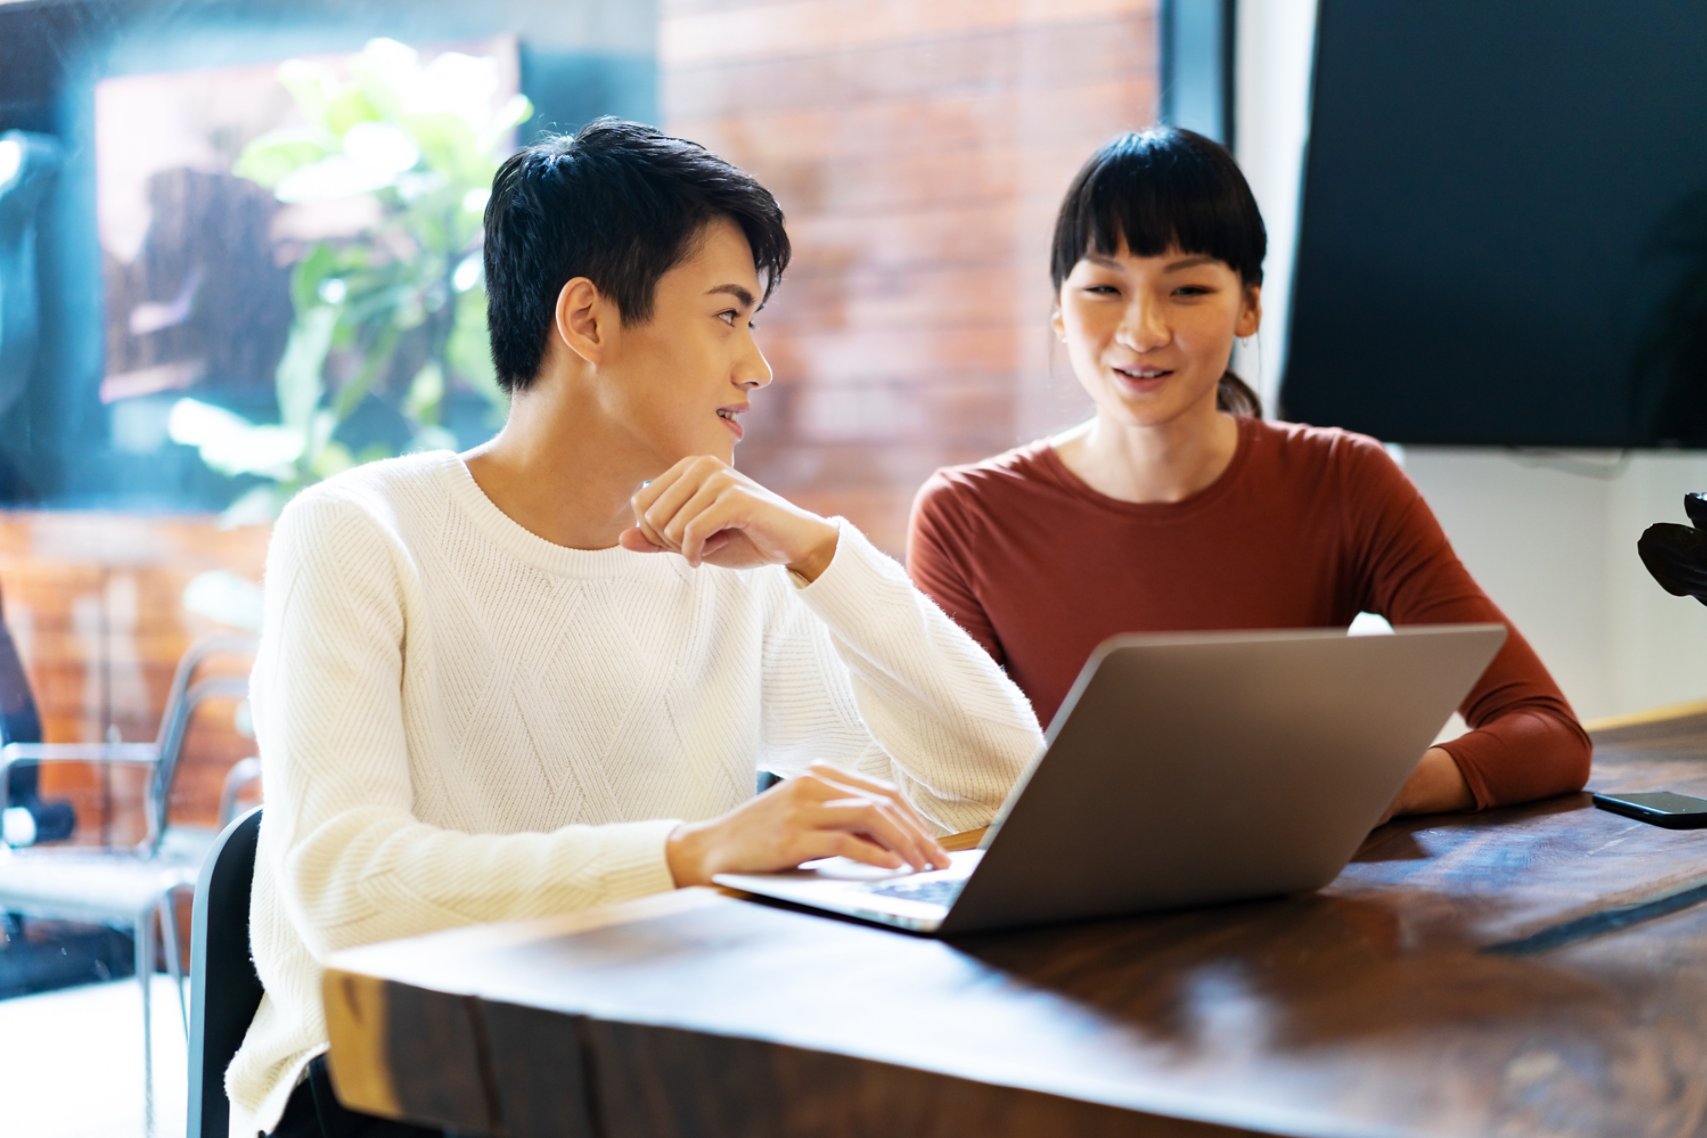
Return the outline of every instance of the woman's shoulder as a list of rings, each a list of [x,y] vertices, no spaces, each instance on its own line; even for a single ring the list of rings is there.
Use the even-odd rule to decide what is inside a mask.
[[[919,502],[939,506],[987,507],[993,503],[1009,503],[1015,499],[1035,494],[1056,484],[1050,461],[1050,439],[1038,439],[976,462],[945,466],[937,469],[920,489]]]
[[[1049,439],[1039,439],[975,462],[945,466],[936,470],[921,487],[913,503],[910,546],[933,541],[975,542],[1008,532],[1023,519],[1059,515],[1063,492],[1053,468]]]
[[[1381,518],[1411,510],[1420,499],[1420,493],[1395,458],[1380,441],[1368,435],[1341,428],[1277,421],[1262,424],[1256,455],[1254,484],[1286,497],[1313,513],[1329,506],[1349,525],[1359,525],[1359,519]]]
[[[944,466],[935,471],[930,481],[947,486],[987,492],[1026,485],[1045,480],[1047,471],[1046,458],[1050,450],[1051,439],[1045,438],[1025,443],[998,454],[974,462]]]
[[[1397,465],[1383,444],[1371,436],[1337,427],[1324,427],[1280,420],[1246,420],[1252,443],[1252,454],[1258,463],[1281,466],[1294,474],[1312,470],[1325,474],[1342,472],[1347,469],[1367,470],[1372,467],[1397,470]]]

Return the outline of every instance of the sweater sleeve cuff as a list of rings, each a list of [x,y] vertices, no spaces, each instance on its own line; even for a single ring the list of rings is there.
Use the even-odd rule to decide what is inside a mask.
[[[607,825],[602,827],[604,842],[601,858],[601,867],[608,892],[607,901],[626,900],[673,890],[676,885],[668,867],[666,845],[668,837],[682,822],[674,818]]]
[[[837,547],[829,564],[813,582],[802,584],[795,574],[790,576],[800,595],[819,616],[834,627],[856,624],[870,613],[872,591],[876,589],[911,586],[899,564],[880,551],[848,520],[840,516],[829,519],[838,529]]]
[[[1473,811],[1485,810],[1496,804],[1494,795],[1483,773],[1468,759],[1460,740],[1451,740],[1432,744],[1447,753],[1458,769],[1473,797]]]

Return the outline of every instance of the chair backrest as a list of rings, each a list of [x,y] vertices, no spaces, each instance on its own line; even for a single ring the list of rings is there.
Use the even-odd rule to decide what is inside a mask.
[[[42,741],[41,723],[22,661],[4,618],[3,602],[0,602],[0,745],[8,743],[38,743]],[[14,802],[34,800],[37,770],[33,763],[21,763],[9,772],[10,797]]]
[[[224,674],[197,680],[208,662],[224,657],[246,657],[253,654],[255,638],[244,633],[208,636],[194,642],[180,658],[169,685],[156,740],[158,760],[153,772],[146,800],[150,852],[158,848],[167,831],[172,792],[190,723],[198,706],[206,699],[242,700],[248,693],[247,669],[240,675]]]
[[[264,992],[252,963],[249,939],[250,898],[262,808],[257,806],[231,823],[217,838],[203,864],[197,884],[192,917],[191,1012],[187,1138],[228,1138],[229,1108],[224,1085],[224,1074],[247,1032]]]
[[[0,604],[0,745],[39,743],[44,740],[40,718],[17,646],[5,622],[3,608]],[[68,839],[76,827],[76,814],[71,802],[64,800],[43,801],[40,796],[39,767],[34,762],[19,762],[6,767],[4,802],[9,807],[21,807],[29,813],[34,823],[34,841],[54,841]]]

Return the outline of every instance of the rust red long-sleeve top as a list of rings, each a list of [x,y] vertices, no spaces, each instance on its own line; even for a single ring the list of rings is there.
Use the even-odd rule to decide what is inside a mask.
[[[1471,730],[1444,746],[1462,772],[1480,808],[1579,790],[1588,776],[1590,743],[1567,702],[1530,646],[1464,569],[1420,493],[1375,440],[1345,431],[1241,418],[1238,448],[1228,469],[1208,488],[1179,504],[1128,503],[1099,494],[1070,472],[1047,442],[1036,442],[980,463],[938,470],[914,504],[907,561],[915,582],[986,648],[1028,695],[1042,723],[1048,724],[1092,649],[1110,635],[1132,631],[1344,627],[1361,611],[1378,613],[1397,625],[1501,621],[1510,635],[1460,709]]]

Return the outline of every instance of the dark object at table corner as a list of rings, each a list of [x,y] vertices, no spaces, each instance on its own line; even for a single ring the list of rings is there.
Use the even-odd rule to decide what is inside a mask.
[[[1691,522],[1689,526],[1673,523],[1654,523],[1644,531],[1637,545],[1638,553],[1644,565],[1657,582],[1669,593],[1676,596],[1692,596],[1707,606],[1707,493],[1695,492],[1684,495],[1685,511]]]

